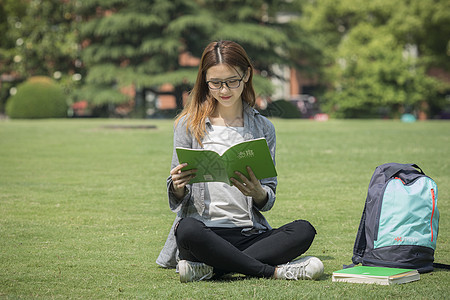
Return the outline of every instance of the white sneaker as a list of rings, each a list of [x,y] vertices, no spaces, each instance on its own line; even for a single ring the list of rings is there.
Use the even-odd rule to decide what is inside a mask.
[[[296,280],[301,279],[315,280],[320,278],[324,271],[324,266],[322,262],[317,258],[312,256],[308,256],[282,265],[277,266],[275,274],[275,278],[278,279]]]
[[[213,267],[207,265],[203,263],[187,261],[188,260],[182,260],[178,262],[178,269],[180,276],[180,281],[183,283],[197,281],[206,280],[212,278],[213,274]]]

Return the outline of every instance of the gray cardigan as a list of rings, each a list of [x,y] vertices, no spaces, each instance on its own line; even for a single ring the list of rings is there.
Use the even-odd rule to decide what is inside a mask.
[[[157,264],[163,267],[172,268],[176,267],[177,261],[178,251],[174,234],[174,229],[175,225],[181,218],[188,217],[193,217],[202,221],[202,215],[205,209],[204,197],[205,183],[198,183],[187,185],[187,192],[183,199],[179,200],[173,194],[170,187],[172,183],[171,175],[167,180],[167,189],[170,209],[177,214],[164,246],[156,261]],[[247,140],[264,137],[267,141],[272,158],[275,164],[276,135],[273,124],[256,110],[252,108],[245,102],[243,102],[244,112],[244,139]],[[253,226],[250,230],[243,230],[243,234],[250,234],[265,231],[271,228],[267,221],[259,211],[269,211],[274,206],[277,182],[277,178],[273,177],[260,180],[263,188],[267,191],[268,201],[262,209],[258,209],[255,204],[251,207]],[[171,169],[179,164],[175,149],[179,147],[198,149],[202,148],[194,137],[186,129],[186,123],[183,117],[174,129],[174,143]],[[208,118],[206,121],[206,130],[209,131],[213,129]],[[250,196],[248,200],[252,200]],[[247,202],[252,203],[252,201]]]

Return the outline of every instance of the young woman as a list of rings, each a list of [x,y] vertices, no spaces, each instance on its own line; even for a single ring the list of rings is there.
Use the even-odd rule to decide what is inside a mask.
[[[260,212],[270,210],[274,204],[277,181],[276,177],[258,180],[248,166],[248,177],[236,172],[241,181],[231,178],[233,185],[217,182],[199,183],[189,184],[190,180],[195,177],[195,170],[183,171],[187,164],[179,161],[175,151],[176,147],[211,149],[221,154],[229,147],[243,141],[262,137],[266,139],[274,162],[276,143],[274,125],[253,108],[255,104],[255,93],[252,85],[253,67],[244,49],[235,42],[227,41],[211,42],[203,52],[196,82],[187,105],[175,122],[172,167],[167,183],[170,209],[178,214],[165,245],[156,263],[164,267],[173,267],[177,264],[181,282],[187,282],[208,279],[230,273],[239,273],[250,276],[280,279],[318,279],[323,273],[323,264],[318,258],[309,256],[294,261],[300,255],[306,252],[312,243],[316,233],[314,228],[308,221],[298,220],[273,230]]]

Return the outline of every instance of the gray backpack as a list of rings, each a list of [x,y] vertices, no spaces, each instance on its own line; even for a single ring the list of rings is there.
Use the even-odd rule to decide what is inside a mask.
[[[421,273],[429,272],[433,270],[434,255],[438,233],[439,218],[438,203],[438,191],[436,183],[429,177],[415,164],[386,163],[377,167],[370,181],[366,200],[354,246],[352,259],[353,263],[362,265],[401,268],[416,269]]]

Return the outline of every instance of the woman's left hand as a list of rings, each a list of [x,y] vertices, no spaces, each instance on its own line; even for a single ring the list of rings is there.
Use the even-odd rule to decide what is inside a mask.
[[[240,181],[234,178],[230,178],[231,182],[246,196],[251,196],[256,203],[258,207],[262,207],[266,204],[267,200],[267,192],[262,188],[261,184],[254,174],[251,168],[247,165],[247,169],[250,178],[245,177],[243,174],[237,171],[234,173],[242,180]]]

